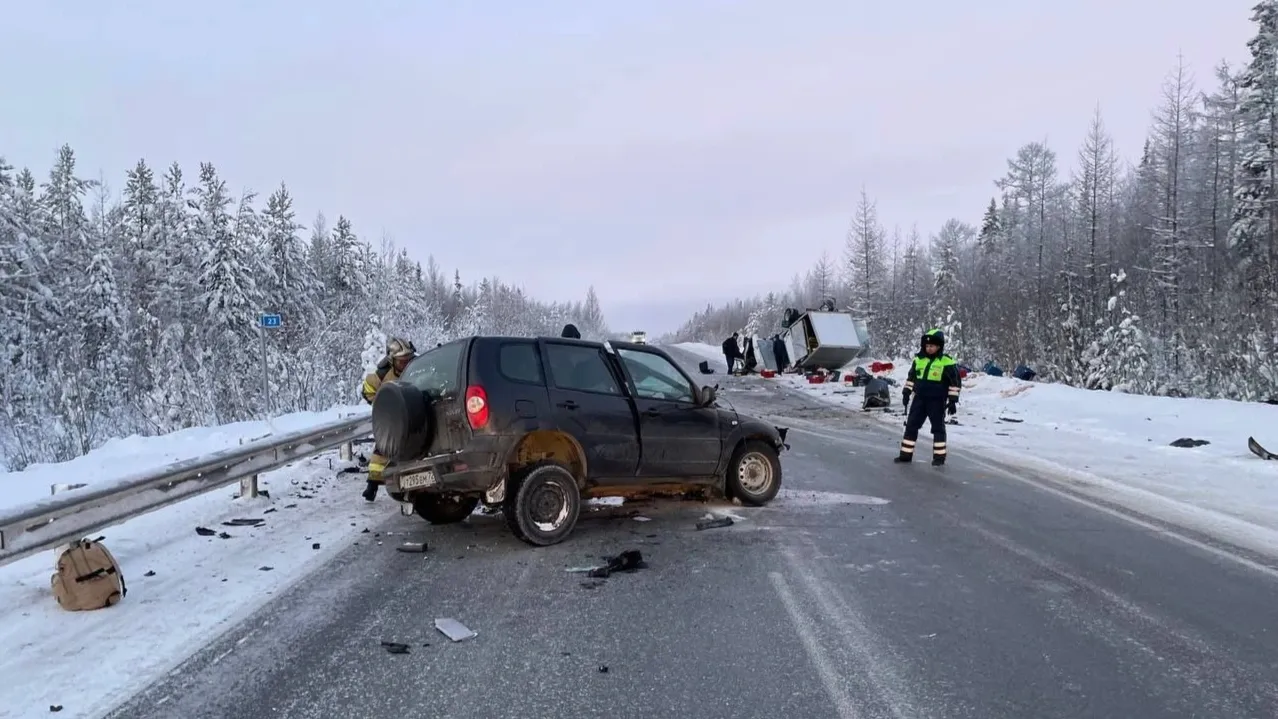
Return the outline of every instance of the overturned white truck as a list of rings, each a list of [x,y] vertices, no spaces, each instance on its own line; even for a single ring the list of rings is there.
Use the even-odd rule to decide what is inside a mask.
[[[800,313],[796,310],[787,310],[784,324],[785,328],[776,341],[754,337],[753,342],[764,368],[777,371],[792,367],[799,371],[816,370],[839,370],[858,359],[866,356],[870,351],[868,323],[845,312],[810,310]]]

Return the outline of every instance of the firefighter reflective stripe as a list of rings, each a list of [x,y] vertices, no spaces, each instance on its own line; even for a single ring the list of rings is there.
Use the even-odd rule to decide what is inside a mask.
[[[364,381],[361,389],[363,398],[368,402],[371,403],[376,393],[378,386],[372,383],[368,377]],[[375,376],[370,374],[370,378]]]
[[[914,384],[914,380],[910,380],[906,379],[908,380],[904,383],[904,390],[909,391],[913,391]]]
[[[950,386],[948,389],[948,393],[949,397],[956,398],[959,396],[961,388],[957,386]]]
[[[944,455],[947,453],[946,446],[946,442],[940,441],[942,442],[933,442],[933,452],[934,456],[939,455]]]
[[[381,482],[383,473],[387,466],[388,462],[387,458],[378,454],[374,453],[370,459],[368,466],[368,481]]]
[[[916,440],[902,439],[900,450],[903,454],[913,454],[916,444]]]

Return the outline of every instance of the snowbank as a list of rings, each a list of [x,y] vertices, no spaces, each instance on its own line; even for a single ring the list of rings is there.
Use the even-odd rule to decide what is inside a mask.
[[[121,604],[104,610],[74,613],[58,608],[49,586],[55,558],[49,551],[0,568],[0,677],[0,718],[50,716],[50,706],[62,705],[59,717],[97,717],[162,675],[355,540],[361,531],[396,510],[384,496],[370,506],[359,495],[366,477],[360,472],[343,474],[336,450],[261,476],[260,485],[271,497],[234,500],[238,485],[211,492],[105,530],[104,541],[120,562],[129,593]],[[274,431],[285,432],[332,420],[360,408],[339,408],[326,412],[293,414],[268,422],[249,422],[212,428],[194,428],[164,436],[118,439],[87,455],[65,463],[29,467],[25,471],[0,476],[5,503],[48,496],[50,482],[99,481],[230,447]],[[248,517],[266,520],[260,527],[229,526],[222,523]],[[195,533],[198,525],[229,535],[206,537]]]
[[[723,352],[721,347],[717,347],[702,343],[687,342],[673,345],[674,347],[696,355],[700,358],[709,361],[711,367],[721,372],[726,369],[726,364]]]
[[[1278,549],[1278,463],[1261,460],[1246,449],[1248,435],[1271,449],[1278,444],[1278,407],[1258,403],[1142,396],[1074,388],[974,373],[966,378],[957,416],[960,425],[947,427],[952,448],[961,453],[966,447],[978,447],[991,456],[1070,475],[1078,488],[1156,516],[1252,546],[1262,543],[1267,550]],[[864,389],[841,384],[808,385],[802,377],[784,376],[786,382],[825,401],[860,408]],[[901,427],[900,389],[909,361],[895,361],[892,412],[872,411],[871,415],[892,426]],[[1169,446],[1177,438],[1205,439],[1211,443],[1194,449]],[[930,434],[926,424],[921,435],[920,452],[929,452]]]
[[[367,405],[339,406],[323,412],[301,412],[284,415],[265,421],[248,421],[213,427],[195,427],[160,436],[134,436],[109,440],[100,447],[87,454],[69,461],[53,464],[33,464],[18,472],[0,472],[0,509],[48,497],[51,485],[57,483],[92,483],[119,478],[134,473],[158,468],[172,462],[191,459],[275,433],[285,433],[315,426],[347,416],[369,412]]]

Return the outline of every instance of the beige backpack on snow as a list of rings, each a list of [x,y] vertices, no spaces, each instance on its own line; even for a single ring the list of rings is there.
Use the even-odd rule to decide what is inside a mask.
[[[104,545],[95,540],[81,539],[61,554],[57,562],[56,571],[51,578],[53,593],[60,606],[69,611],[94,610],[111,606],[122,600],[127,591],[118,563]]]

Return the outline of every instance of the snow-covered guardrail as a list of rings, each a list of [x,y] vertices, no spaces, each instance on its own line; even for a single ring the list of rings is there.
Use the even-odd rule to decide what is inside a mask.
[[[372,430],[371,416],[364,414],[285,434],[271,436],[201,457],[175,462],[161,468],[56,494],[48,498],[0,511],[0,565],[80,539],[127,520],[277,468],[368,436]]]

